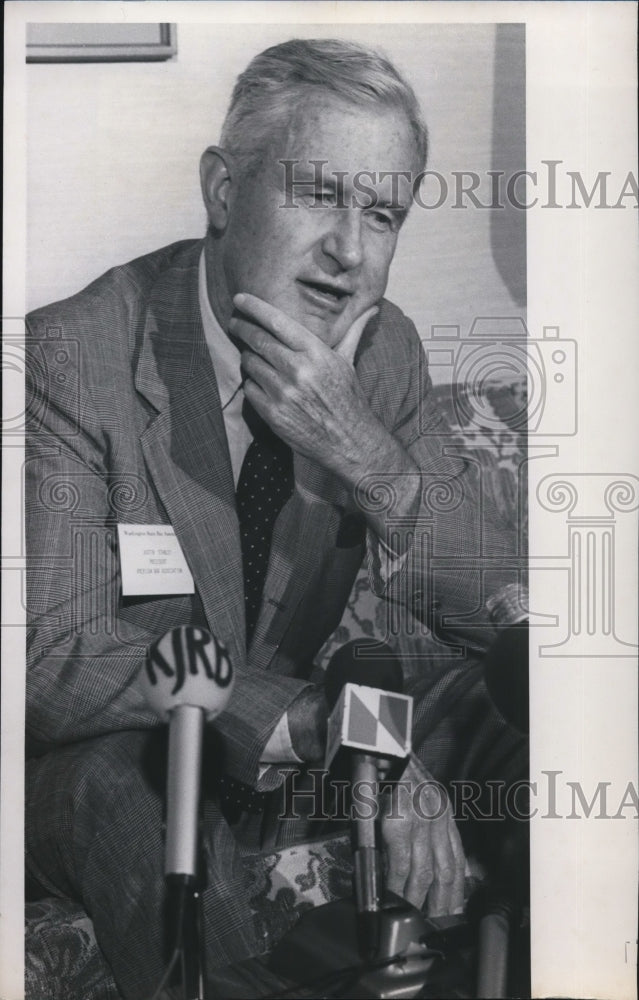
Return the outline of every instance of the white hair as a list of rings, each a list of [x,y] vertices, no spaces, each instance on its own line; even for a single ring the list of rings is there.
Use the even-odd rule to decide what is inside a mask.
[[[234,156],[242,173],[250,173],[258,167],[274,139],[294,128],[308,101],[316,99],[318,88],[331,93],[349,104],[375,106],[405,113],[415,141],[417,167],[421,170],[425,166],[428,149],[428,134],[415,93],[387,58],[379,52],[354,43],[333,39],[293,40],[272,47],[255,57],[237,80],[222,130],[220,144]]]

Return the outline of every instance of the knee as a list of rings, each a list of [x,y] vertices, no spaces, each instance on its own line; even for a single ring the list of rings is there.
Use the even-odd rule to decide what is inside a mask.
[[[75,813],[89,805],[98,814],[115,798],[135,795],[162,794],[165,769],[165,744],[163,732],[127,732],[112,734],[64,747],[27,762],[27,809],[49,810],[62,808]]]
[[[28,857],[33,863],[34,869],[53,871],[77,891],[90,856],[110,854],[124,861],[127,853],[136,853],[134,845],[145,843],[150,851],[153,842],[160,843],[166,755],[163,732],[126,732],[98,738],[57,750],[27,763],[26,814],[26,844]]]

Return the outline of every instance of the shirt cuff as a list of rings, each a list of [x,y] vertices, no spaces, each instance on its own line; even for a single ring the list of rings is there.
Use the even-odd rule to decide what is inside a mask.
[[[259,765],[258,780],[262,778],[271,765],[280,764],[303,763],[295,752],[292,744],[288,722],[288,713],[284,713],[278,722],[262,752]]]
[[[381,584],[381,588],[385,589],[393,578],[405,565],[408,555],[408,550],[398,555],[378,537],[369,531],[367,535],[367,546],[369,557],[369,564],[372,573],[373,583]]]

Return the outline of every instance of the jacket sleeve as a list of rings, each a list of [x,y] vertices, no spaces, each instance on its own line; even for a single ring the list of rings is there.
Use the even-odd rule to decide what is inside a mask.
[[[105,428],[104,399],[94,399],[90,388],[97,380],[85,378],[88,359],[82,357],[81,342],[68,337],[69,322],[53,313],[32,318],[27,339],[28,377],[27,435],[24,480],[27,562],[27,753],[40,754],[56,746],[120,730],[157,727],[161,720],[147,707],[139,678],[148,645],[170,628],[190,624],[207,627],[198,602],[190,595],[122,601],[117,538],[117,520],[136,520],[122,515],[141,483],[140,476],[114,473],[113,438]],[[261,752],[278,721],[306,685],[303,681],[260,671],[258,676],[236,663],[236,683],[229,707],[214,724],[223,732],[226,770],[247,782],[256,782]],[[47,331],[65,329],[66,339],[50,338]]]
[[[369,543],[369,566],[371,583],[376,593],[397,609],[388,616],[399,628],[404,609],[429,628],[437,640],[479,653],[486,651],[495,634],[486,603],[506,588],[523,582],[525,559],[519,526],[499,509],[487,470],[489,463],[453,433],[435,397],[426,355],[413,324],[402,316],[406,363],[395,367],[392,392],[396,405],[385,410],[393,414],[392,421],[379,409],[388,429],[411,455],[419,472],[403,479],[389,477],[381,471],[360,484],[357,500],[361,509],[384,506],[386,527],[385,545],[388,549],[407,553],[396,563],[397,571],[385,579],[379,571],[379,546]],[[417,497],[413,518],[399,518],[393,514],[401,490],[408,490]]]

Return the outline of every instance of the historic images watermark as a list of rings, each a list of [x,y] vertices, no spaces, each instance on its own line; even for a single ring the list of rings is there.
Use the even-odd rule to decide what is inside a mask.
[[[324,159],[299,160],[283,158],[278,161],[282,169],[283,208],[294,209],[303,205],[312,209],[328,208],[372,210],[380,207],[402,212],[410,202],[425,211],[448,207],[454,209],[502,210],[509,208],[526,211],[533,208],[554,209],[614,209],[639,208],[639,183],[633,170],[622,176],[614,175],[612,171],[602,170],[586,175],[582,171],[569,169],[563,160],[542,160],[538,170],[521,169],[508,173],[502,170],[487,170],[482,173],[472,170],[452,171],[447,175],[431,168],[419,171],[375,170],[362,169],[354,172],[328,169],[329,161]]]
[[[521,316],[477,316],[464,331],[459,325],[433,324],[422,342],[421,366],[427,365],[439,384],[445,382],[454,387],[451,402],[456,425],[476,435],[502,431],[525,434],[529,438],[553,438],[576,435],[577,431],[578,403],[578,346],[575,339],[562,334],[558,326],[544,325],[540,336],[529,329]],[[492,405],[486,387],[492,385],[508,385],[510,396],[507,417]],[[442,433],[440,429],[429,431],[426,407],[422,401],[421,433]]]
[[[639,819],[639,794],[636,784],[629,780],[623,787],[611,781],[599,781],[595,787],[585,788],[581,782],[567,779],[562,770],[541,770],[539,781],[521,780],[508,784],[501,780],[476,781],[470,780],[453,780],[445,786],[432,778],[417,782],[407,780],[351,781],[335,778],[324,768],[312,768],[305,771],[288,768],[278,771],[286,780],[283,789],[283,805],[279,818],[341,821],[386,819],[401,820],[413,815],[425,820],[438,820],[450,808],[456,821],[496,822],[508,819],[525,822],[534,817],[552,820],[608,819],[612,820]]]

